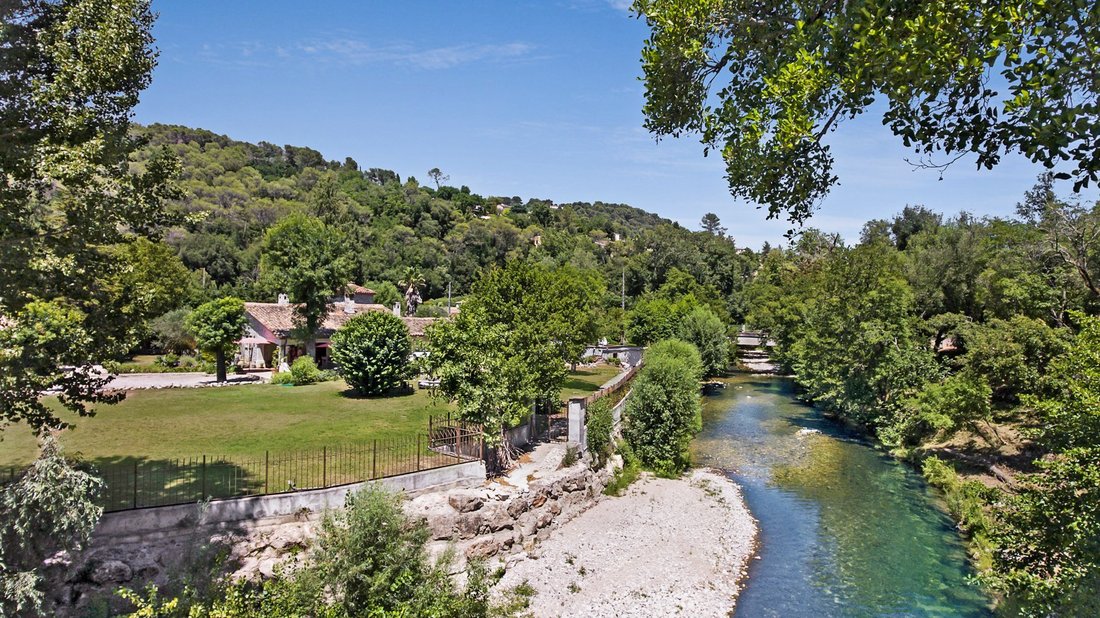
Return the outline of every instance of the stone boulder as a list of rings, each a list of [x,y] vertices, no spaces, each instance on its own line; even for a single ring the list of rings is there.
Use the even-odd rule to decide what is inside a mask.
[[[457,538],[462,539],[469,539],[479,534],[483,521],[481,514],[476,512],[464,513],[456,519],[454,528]]]
[[[484,503],[484,497],[478,493],[465,491],[461,492],[456,491],[449,494],[447,499],[450,506],[460,513],[466,513],[476,511],[482,507]]]
[[[468,559],[482,559],[490,557],[498,553],[500,546],[494,537],[488,537],[476,541],[470,544],[465,550],[465,554]]]
[[[117,584],[130,581],[133,577],[133,572],[131,567],[127,564],[119,560],[106,560],[93,566],[89,575],[90,581],[100,585]]]

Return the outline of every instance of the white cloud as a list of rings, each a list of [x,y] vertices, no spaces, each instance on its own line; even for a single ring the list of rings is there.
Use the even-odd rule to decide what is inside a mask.
[[[426,70],[442,70],[475,63],[491,63],[532,59],[533,45],[524,42],[472,43],[438,47],[419,47],[408,44],[375,45],[360,39],[344,37],[334,37],[271,45],[249,42],[234,44],[202,44],[198,58],[208,62],[246,66],[273,66],[297,61],[358,66],[373,64],[394,64]]]

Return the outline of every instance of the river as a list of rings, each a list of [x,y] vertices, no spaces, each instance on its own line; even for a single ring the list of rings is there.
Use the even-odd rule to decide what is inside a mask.
[[[758,556],[750,565],[747,585],[738,598],[736,617],[908,616],[971,617],[991,615],[988,598],[971,581],[964,546],[950,519],[936,506],[935,497],[920,476],[845,428],[824,418],[819,411],[795,400],[792,382],[780,378],[746,376],[729,379],[725,389],[705,398],[702,431],[692,446],[696,465],[722,468],[742,486],[747,505],[760,524]]]

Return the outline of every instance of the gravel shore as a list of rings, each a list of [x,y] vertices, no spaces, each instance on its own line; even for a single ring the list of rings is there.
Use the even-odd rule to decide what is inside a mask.
[[[607,498],[556,530],[529,552],[508,558],[506,573],[496,589],[505,590],[527,581],[537,592],[530,602],[533,616],[728,616],[732,610],[752,551],[757,524],[746,508],[738,486],[720,472],[697,469],[681,479],[670,480],[646,476],[634,483],[623,497]]]

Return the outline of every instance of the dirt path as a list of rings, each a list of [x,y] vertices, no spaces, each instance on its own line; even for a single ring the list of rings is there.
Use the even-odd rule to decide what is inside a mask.
[[[526,581],[537,591],[530,608],[534,616],[727,616],[733,608],[740,581],[752,552],[757,525],[745,506],[738,487],[722,474],[698,469],[683,479],[672,480],[647,477],[635,483],[622,498],[607,498],[558,529],[530,552],[510,557],[498,590],[508,589]]]

